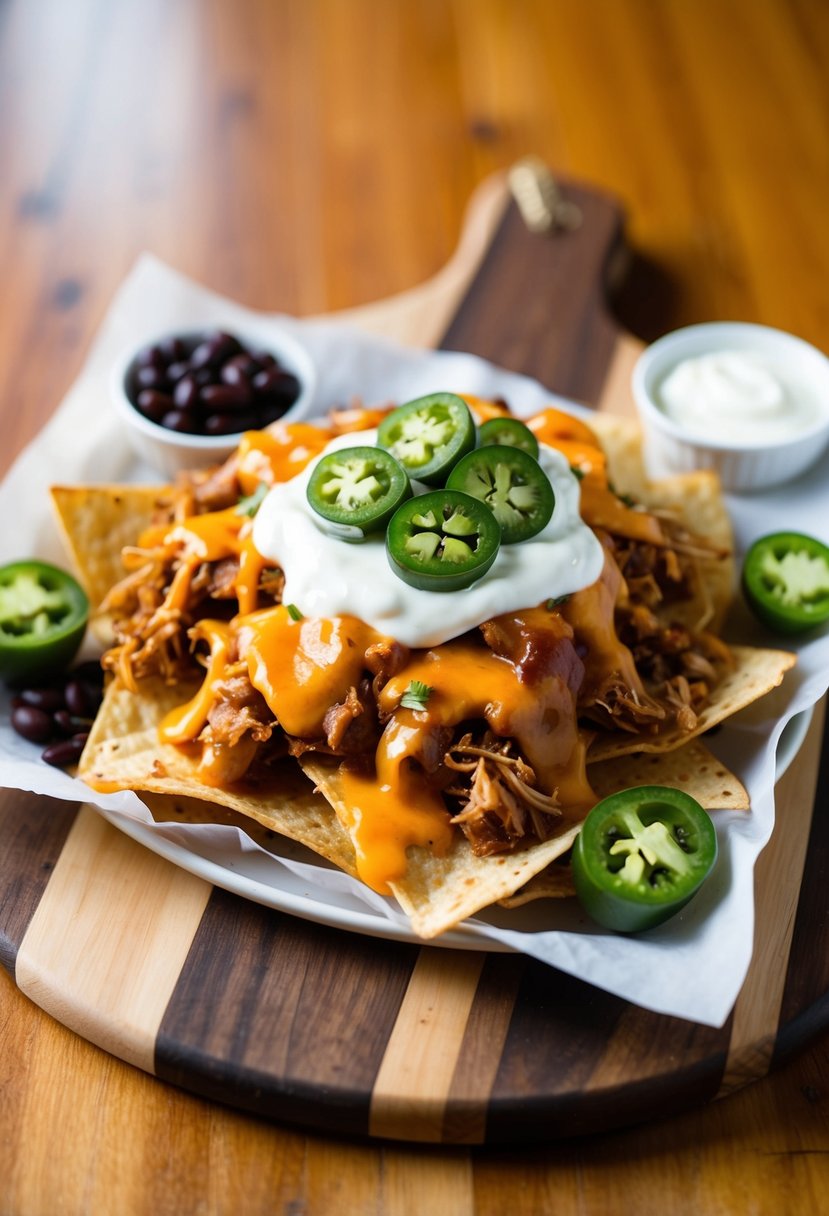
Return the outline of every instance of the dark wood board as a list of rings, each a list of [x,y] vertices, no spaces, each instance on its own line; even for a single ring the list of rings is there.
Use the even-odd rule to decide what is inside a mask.
[[[758,867],[758,925],[782,920],[772,904],[782,889],[797,912],[767,950],[761,941],[733,1017],[719,1030],[652,1014],[530,959],[387,942],[305,922],[239,898],[186,874],[121,834],[88,808],[0,790],[0,959],[22,990],[78,1033],[165,1080],[212,1099],[279,1120],[346,1135],[452,1143],[526,1143],[606,1130],[707,1102],[760,1075],[825,1030],[829,1013],[829,888],[825,873],[829,826],[810,810],[829,788],[822,712],[816,716],[799,763],[780,784],[777,798],[790,810],[789,831],[776,837]],[[530,233],[502,187],[503,205],[492,210],[486,238],[435,308],[449,309],[441,346],[472,351],[600,408],[627,409],[616,370],[631,344],[606,309],[607,268],[621,251],[622,217],[616,203],[583,187],[569,186],[583,220],[577,229],[542,237]],[[95,985],[76,961],[95,956]]]

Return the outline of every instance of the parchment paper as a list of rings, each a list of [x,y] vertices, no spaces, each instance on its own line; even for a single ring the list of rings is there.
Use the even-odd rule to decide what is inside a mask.
[[[51,514],[48,485],[160,479],[136,461],[110,401],[111,371],[125,351],[166,331],[221,326],[266,341],[273,327],[282,327],[303,343],[315,363],[319,377],[309,415],[361,396],[368,405],[405,400],[430,391],[451,390],[506,398],[519,414],[561,401],[539,384],[463,354],[411,350],[346,329],[335,322],[306,322],[249,311],[200,287],[147,255],[141,258],[113,302],[80,375],[48,425],[19,458],[0,488],[0,562],[34,555],[65,565],[68,561]],[[716,1026],[726,1020],[746,975],[753,943],[753,864],[774,827],[775,754],[781,733],[793,715],[813,705],[829,686],[829,637],[825,632],[797,645],[799,663],[780,691],[736,718],[711,743],[712,750],[742,778],[752,798],[751,813],[715,812],[721,854],[714,873],[688,908],[661,928],[631,939],[596,930],[569,900],[535,905],[532,931],[505,929],[478,919],[467,923],[468,930],[495,943],[523,952],[646,1008]],[[145,823],[185,847],[199,839],[219,842],[228,866],[259,847],[237,829],[155,825],[141,801],[133,794],[101,795],[39,760],[39,749],[19,738],[8,725],[8,694],[0,702],[0,782],[3,786],[89,803]],[[765,532],[787,528],[803,530],[829,541],[829,456],[796,483],[762,496],[729,498],[739,551]],[[282,865],[329,899],[355,900],[399,927],[401,910],[343,874],[294,860],[271,861],[275,883]],[[780,646],[745,615],[737,616],[735,641]]]

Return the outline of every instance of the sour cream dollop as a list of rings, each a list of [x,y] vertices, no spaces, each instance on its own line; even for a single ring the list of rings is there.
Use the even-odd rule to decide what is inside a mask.
[[[484,577],[463,591],[440,593],[418,590],[402,582],[389,566],[383,535],[352,544],[332,536],[307,502],[306,488],[316,460],[292,480],[275,485],[265,497],[254,520],[253,543],[261,555],[278,564],[285,574],[284,601],[296,605],[304,615],[318,617],[352,615],[410,647],[432,647],[447,641],[500,614],[537,605],[587,587],[600,576],[604,558],[602,546],[579,514],[579,484],[564,455],[542,444],[539,462],[552,483],[556,501],[552,519],[542,531],[522,544],[502,545],[494,564]],[[339,448],[375,444],[377,432],[372,430],[336,437],[319,457]]]
[[[682,360],[664,379],[657,389],[658,400],[665,414],[679,425],[701,437],[716,437],[752,446],[788,439],[807,430],[819,420],[820,414],[817,402],[802,385],[793,383],[790,376],[761,355],[749,351],[727,350]]]

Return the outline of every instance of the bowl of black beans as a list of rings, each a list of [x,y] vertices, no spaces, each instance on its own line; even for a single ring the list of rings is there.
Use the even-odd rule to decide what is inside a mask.
[[[315,383],[314,367],[305,349],[284,332],[263,342],[217,329],[164,335],[129,353],[115,369],[113,392],[135,450],[145,460],[166,474],[219,462],[233,451],[244,431],[262,429],[280,419],[292,420],[307,417]]]

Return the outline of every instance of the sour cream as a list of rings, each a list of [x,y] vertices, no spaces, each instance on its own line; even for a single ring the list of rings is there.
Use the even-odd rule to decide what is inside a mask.
[[[791,373],[754,351],[725,350],[684,359],[664,377],[657,390],[658,401],[667,417],[696,435],[738,441],[745,446],[761,446],[788,439],[810,429],[821,417],[817,400],[804,386],[794,382]]]
[[[502,545],[494,564],[482,579],[462,591],[447,593],[422,591],[406,585],[389,567],[383,535],[352,544],[332,536],[307,502],[306,489],[315,461],[294,479],[273,486],[262,503],[254,520],[253,543],[261,555],[278,564],[285,574],[284,602],[295,604],[304,615],[319,617],[353,615],[410,647],[432,647],[447,641],[500,614],[532,606],[580,590],[598,580],[604,561],[602,546],[579,515],[579,483],[563,454],[542,445],[539,462],[552,483],[556,501],[552,519],[539,534],[520,544]],[[318,459],[331,450],[376,443],[376,430],[343,435],[332,441]]]

